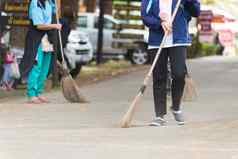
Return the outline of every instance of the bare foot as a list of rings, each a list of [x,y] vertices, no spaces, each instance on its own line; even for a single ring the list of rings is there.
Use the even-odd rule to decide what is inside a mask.
[[[29,101],[26,103],[31,104],[38,104],[42,103],[41,100],[38,99],[38,97],[31,97]]]
[[[50,103],[50,102],[47,97],[40,95],[39,94],[38,98],[41,102],[46,103]]]

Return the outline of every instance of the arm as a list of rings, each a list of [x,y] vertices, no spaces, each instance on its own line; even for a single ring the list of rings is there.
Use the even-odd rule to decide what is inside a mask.
[[[186,10],[192,15],[190,16],[197,17],[200,15],[200,4],[199,0],[185,0],[185,5],[184,5]]]
[[[145,25],[150,28],[153,29],[159,29],[160,26],[161,28],[161,21],[159,17],[154,15],[153,12],[154,7],[153,0],[142,0],[141,7],[141,13],[142,19]]]
[[[39,24],[35,26],[38,28],[36,29],[43,30],[49,30],[56,29],[61,30],[62,26],[61,24]]]

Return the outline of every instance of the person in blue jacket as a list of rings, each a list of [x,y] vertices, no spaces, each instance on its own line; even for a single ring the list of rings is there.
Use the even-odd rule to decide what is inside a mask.
[[[157,52],[160,45],[165,32],[168,32],[168,35],[166,39],[165,44],[160,55],[153,72],[153,92],[154,98],[155,112],[156,118],[152,121],[151,126],[162,126],[166,124],[165,116],[167,113],[167,99],[166,101],[167,93],[166,89],[168,66],[168,59],[169,59],[171,68],[172,78],[172,105],[170,109],[176,121],[181,125],[185,123],[185,122],[181,107],[181,99],[183,94],[185,82],[185,76],[187,72],[186,67],[186,47],[191,45],[191,40],[188,32],[189,22],[192,17],[198,17],[200,13],[200,4],[199,0],[182,0],[180,5],[176,16],[173,23],[171,23],[172,14],[176,6],[177,0],[142,0],[141,10],[141,14],[143,22],[149,29],[148,52],[150,58],[152,62],[155,57]]]
[[[27,83],[27,94],[30,103],[38,104],[44,102],[48,102],[48,100],[44,95],[43,97],[44,83],[48,74],[51,61],[52,52],[47,52],[43,51],[42,46],[42,38],[51,30],[56,29],[61,30],[62,27],[61,24],[52,24],[52,16],[55,11],[55,4],[53,0],[31,0],[29,6],[29,11],[28,11],[30,23],[26,38],[24,55],[20,65],[21,78],[26,79]]]

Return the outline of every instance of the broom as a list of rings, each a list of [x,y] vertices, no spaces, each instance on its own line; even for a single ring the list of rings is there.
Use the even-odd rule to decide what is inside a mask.
[[[123,128],[129,128],[131,126],[131,122],[136,110],[138,107],[139,102],[142,96],[143,96],[148,84],[153,72],[155,66],[159,58],[160,54],[162,50],[167,36],[168,36],[168,32],[165,32],[165,34],[163,38],[160,46],[154,60],[152,65],[148,73],[145,78],[143,83],[140,89],[138,94],[135,96],[133,101],[130,106],[128,110],[123,117],[120,123],[120,127]],[[174,20],[180,5],[181,1],[182,0],[178,0],[176,6],[176,7],[174,11],[172,16],[171,23],[172,24]]]
[[[188,74],[187,66],[186,68],[185,83],[184,90],[183,94],[182,99],[184,102],[190,102],[196,99],[198,96],[196,85],[191,76],[189,72]]]
[[[61,31],[59,30],[58,29],[58,33],[60,45],[60,50],[62,58],[62,63],[61,67],[63,71],[61,82],[61,86],[63,95],[67,101],[71,102],[72,103],[86,103],[87,101],[81,93],[80,95],[79,89],[76,83],[72,77],[69,72],[69,70],[66,63],[63,50]],[[57,24],[60,24],[59,20],[58,5],[56,0],[55,4],[56,12],[56,16]]]

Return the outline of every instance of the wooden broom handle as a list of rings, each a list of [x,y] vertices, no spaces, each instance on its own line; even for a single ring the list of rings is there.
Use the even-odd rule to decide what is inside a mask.
[[[62,41],[61,30],[57,30],[59,38],[60,46],[60,50],[62,59],[62,63],[65,70],[66,68],[68,70],[65,60],[64,55],[63,45]],[[55,0],[55,4],[56,14],[56,18],[57,24],[60,24],[59,17],[59,13],[58,10],[59,12],[58,8],[59,10],[58,5],[58,0]]]

